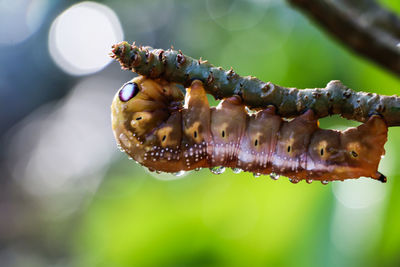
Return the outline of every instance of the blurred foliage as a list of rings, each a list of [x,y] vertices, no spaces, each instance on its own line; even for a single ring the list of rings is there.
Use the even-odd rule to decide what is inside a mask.
[[[400,193],[400,166],[396,164],[399,159],[400,128],[390,128],[387,154],[381,166],[388,178],[384,199],[363,209],[347,208],[334,194],[335,183],[324,186],[319,183],[309,185],[304,182],[292,185],[285,177],[276,182],[265,176],[255,178],[249,173],[233,174],[231,169],[220,175],[213,175],[207,170],[189,173],[181,179],[166,181],[164,177],[152,174],[120,153],[118,158],[108,169],[104,179],[94,194],[88,193],[78,215],[69,220],[52,224],[53,228],[67,231],[65,241],[62,234],[50,239],[52,245],[66,247],[69,262],[74,266],[307,266],[398,266],[400,262]],[[283,2],[270,0],[177,1],[169,0],[118,1],[105,0],[99,1],[113,9],[119,16],[127,41],[162,48],[174,47],[195,58],[202,58],[228,69],[232,66],[240,75],[253,75],[265,81],[301,88],[323,87],[331,80],[337,79],[353,89],[389,95],[398,94],[400,82],[398,78],[350,51],[325,34],[300,13]],[[351,227],[360,229],[361,236],[339,235],[343,240],[357,246],[338,244],[334,237],[338,232],[332,229]],[[335,116],[321,120],[321,127],[332,128],[351,126],[356,124]],[[354,215],[366,214],[361,221],[337,217],[341,208]],[[388,7],[400,11],[399,1],[381,0]],[[367,224],[376,219],[380,224]],[[106,72],[117,68],[115,63]],[[107,117],[103,122],[109,124]]]
[[[124,159],[112,167],[83,219],[74,248],[82,261],[81,266],[294,266],[373,266],[379,263],[390,265],[399,263],[400,232],[396,226],[400,218],[397,202],[400,198],[392,193],[384,210],[383,225],[376,225],[366,231],[382,231],[382,238],[374,243],[356,249],[357,253],[341,251],[332,242],[332,219],[337,205],[331,191],[331,185],[325,186],[316,183],[309,185],[302,183],[293,186],[285,179],[276,182],[264,177],[255,179],[249,174],[234,174],[230,171],[218,176],[212,175],[206,170],[192,173],[182,179],[167,182],[154,179],[142,168]],[[332,79],[339,79],[354,89],[386,94],[398,93],[400,80],[336,43],[290,7],[275,2],[249,1],[245,3],[256,7],[238,10],[232,7],[232,12],[211,20],[209,9],[214,1],[187,1],[176,4],[173,8],[179,19],[169,21],[161,31],[168,32],[168,38],[161,43],[164,48],[171,45],[194,57],[201,57],[225,68],[233,67],[240,75],[253,75],[263,80],[287,86],[306,87],[322,87]],[[400,170],[398,166],[394,166],[387,185],[393,193],[398,189]],[[335,117],[323,120],[323,127],[354,124]],[[387,146],[399,147],[398,129],[391,129]],[[254,17],[260,19],[248,28],[240,29],[241,22]],[[387,157],[398,158],[395,149],[391,149]],[[128,35],[127,41],[138,40],[134,35]],[[133,2],[129,7],[135,9]]]
[[[378,0],[378,2],[384,6],[386,6],[388,9],[393,11],[397,13],[398,14],[400,14],[400,2],[391,0]]]

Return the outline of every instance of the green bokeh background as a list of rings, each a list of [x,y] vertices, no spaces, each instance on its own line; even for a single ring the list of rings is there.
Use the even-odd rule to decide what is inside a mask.
[[[400,132],[398,128],[391,128],[386,146],[389,170],[384,199],[376,205],[377,212],[363,217],[367,221],[333,220],[340,204],[335,198],[331,184],[327,186],[316,183],[309,185],[304,182],[293,185],[283,178],[275,182],[266,176],[255,178],[249,173],[234,174],[229,170],[221,175],[213,175],[207,170],[190,173],[182,179],[167,181],[156,179],[144,169],[124,157],[108,171],[107,177],[82,218],[72,246],[82,266],[358,266],[394,266],[400,264],[400,226],[399,192],[400,167],[396,164],[399,158]],[[390,95],[399,93],[399,82],[398,78],[363,58],[356,55],[328,36],[301,14],[284,3],[255,1],[242,1],[226,15],[217,12],[230,1],[181,1],[186,9],[167,27],[173,29],[168,37],[174,47],[193,57],[201,57],[225,68],[233,67],[240,75],[253,75],[265,81],[269,81],[286,86],[295,86],[301,88],[324,87],[329,80],[338,79],[351,88]],[[346,235],[338,236],[342,242],[336,240],[338,223],[349,224],[362,230],[360,235],[346,239]],[[322,120],[322,127],[356,125],[335,117]],[[368,213],[371,206],[362,209],[349,209],[349,213]],[[399,5],[389,1],[382,1],[387,5],[399,11]],[[215,8],[215,18],[211,20],[208,8]],[[369,225],[368,220],[380,222]],[[134,2],[127,7],[136,8]],[[364,188],[352,187],[356,191]]]
[[[46,223],[46,242],[63,247],[72,266],[116,266],[299,266],[400,266],[400,168],[399,159],[400,129],[394,127],[389,130],[386,154],[379,169],[389,178],[385,185],[364,178],[354,182],[337,182],[326,185],[316,182],[310,185],[303,182],[292,184],[282,176],[277,182],[264,175],[255,179],[251,173],[234,174],[230,169],[220,175],[213,175],[207,169],[191,172],[179,178],[151,173],[121,153],[109,168],[97,191],[88,195],[77,214],[67,220],[57,219]],[[399,78],[349,50],[329,36],[301,13],[284,2],[271,0],[203,1],[166,1],[161,0],[111,1],[99,1],[114,10],[122,23],[127,41],[147,45],[148,35],[156,36],[153,44],[165,49],[172,45],[192,57],[206,59],[213,64],[228,69],[232,67],[241,75],[250,75],[285,86],[304,88],[324,87],[330,80],[340,80],[352,89],[389,95],[399,94],[400,84]],[[142,13],[147,20],[157,20],[165,11],[165,2],[169,4],[168,11],[170,15],[162,27],[149,31],[144,28],[145,22],[136,24],[135,14]],[[335,117],[321,119],[321,128],[342,128],[359,124]],[[399,1],[381,0],[384,5],[400,14]],[[356,207],[342,198],[343,192],[359,201],[365,204]],[[103,122],[109,124],[108,117]]]

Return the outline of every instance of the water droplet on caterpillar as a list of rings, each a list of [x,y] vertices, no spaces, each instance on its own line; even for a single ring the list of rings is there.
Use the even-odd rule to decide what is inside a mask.
[[[121,144],[117,144],[117,147],[121,152],[125,152],[125,149],[121,147],[123,146],[119,145]]]
[[[221,174],[225,171],[225,167],[221,166],[218,166],[214,167],[208,169],[214,174]]]
[[[184,172],[183,170],[178,172],[172,173],[173,176],[179,177],[185,174],[185,170]]]
[[[300,180],[296,179],[289,178],[289,181],[294,184],[296,184],[300,182],[298,181]]]
[[[195,168],[194,171],[198,171],[202,168],[197,167],[199,168]]]
[[[256,178],[258,178],[262,175],[259,173],[253,173],[253,176]]]
[[[323,180],[320,182],[324,185],[326,185],[330,182],[327,180]]]
[[[149,172],[155,172],[155,169],[151,168],[147,168]]]
[[[310,184],[314,181],[311,179],[306,179],[306,181],[309,185]]]
[[[279,175],[275,173],[271,173],[269,174],[271,179],[276,180],[278,180],[280,176],[281,175]]]
[[[240,168],[232,168],[233,173],[238,174],[242,172],[243,170]]]

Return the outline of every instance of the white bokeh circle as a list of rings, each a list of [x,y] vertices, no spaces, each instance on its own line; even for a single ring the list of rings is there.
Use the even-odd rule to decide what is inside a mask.
[[[43,23],[45,17],[51,5],[51,0],[16,0],[10,1],[4,0],[0,0],[0,45],[13,45],[21,43],[37,32],[40,27]]]
[[[115,43],[123,40],[123,30],[116,14],[108,7],[102,4],[91,2],[81,2],[70,7],[57,17],[52,24],[50,29],[48,42],[49,50],[52,58],[58,66],[66,72],[73,75],[82,75],[94,73],[104,68],[111,60],[109,56],[111,46]]]

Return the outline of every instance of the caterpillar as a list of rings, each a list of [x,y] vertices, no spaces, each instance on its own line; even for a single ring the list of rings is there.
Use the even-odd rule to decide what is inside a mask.
[[[356,178],[364,176],[386,183],[386,177],[377,170],[381,157],[385,153],[384,146],[387,139],[388,125],[379,115],[372,115],[364,124],[343,131],[320,129],[318,118],[311,109],[291,120],[285,120],[278,115],[274,106],[248,113],[241,97],[237,95],[225,98],[215,107],[210,108],[203,82],[194,79],[184,95],[182,86],[162,79],[153,79],[142,76],[138,76],[125,84],[119,89],[112,102],[112,126],[115,138],[121,149],[136,161],[151,170],[171,173],[202,168],[219,168],[228,167],[254,173],[255,175],[268,174],[273,178],[283,175],[289,178],[293,184],[305,179],[308,183],[317,180],[325,184],[330,181]]]

